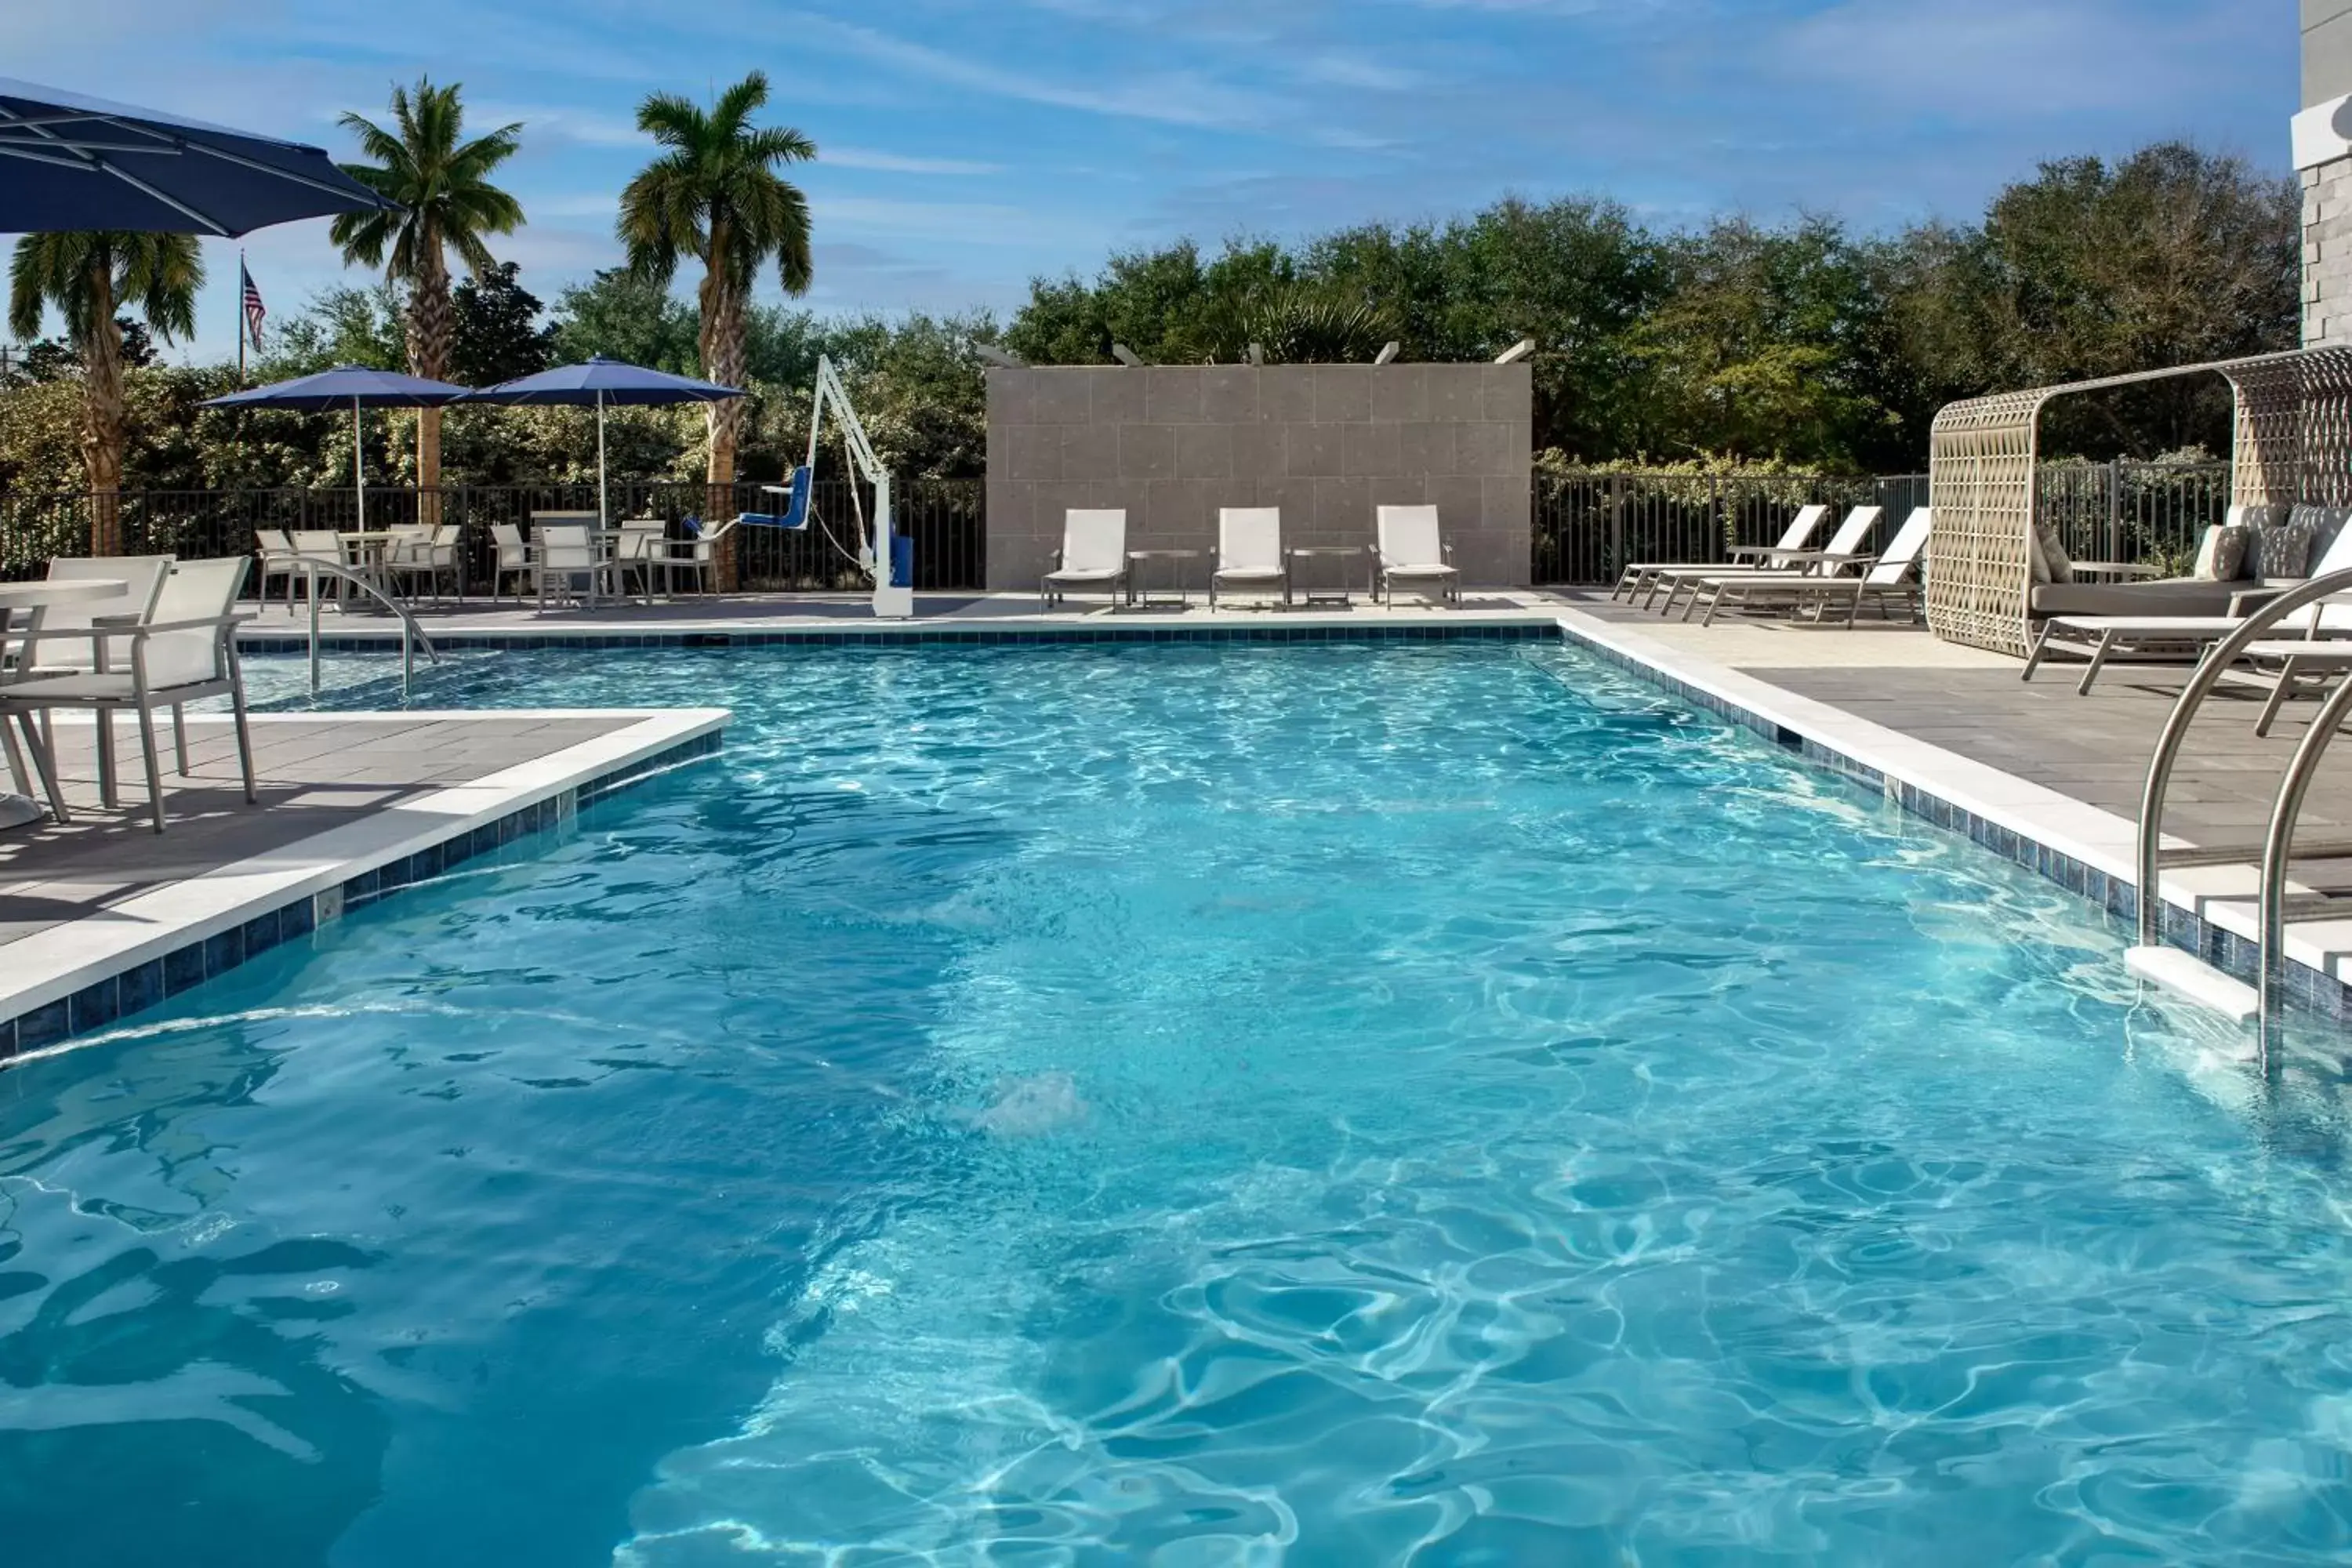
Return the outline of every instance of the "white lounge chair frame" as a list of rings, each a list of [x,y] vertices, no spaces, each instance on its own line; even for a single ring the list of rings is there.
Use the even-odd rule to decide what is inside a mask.
[[[1209,605],[1216,608],[1220,587],[1245,587],[1280,593],[1285,603],[1289,597],[1290,574],[1288,560],[1282,544],[1280,509],[1275,507],[1220,508],[1217,561],[1209,582]]]
[[[1443,540],[1437,507],[1424,505],[1380,505],[1376,509],[1375,598],[1392,605],[1398,584],[1428,584],[1436,586],[1440,603],[1450,601],[1457,609],[1461,603],[1460,574],[1452,563],[1451,545]]]
[[[1715,563],[1687,562],[1629,563],[1610,594],[1612,600],[1623,592],[1629,603],[1637,595],[1643,595],[1645,608],[1664,574],[1684,571],[1722,571],[1727,568],[1761,569],[1779,564],[1786,556],[1807,548],[1807,542],[1828,515],[1829,506],[1811,502],[1800,508],[1773,546],[1735,546],[1727,552],[1726,562]]]
[[[1127,552],[1127,514],[1124,509],[1071,509],[1066,511],[1063,544],[1052,554],[1050,565],[1041,577],[1040,600],[1048,608],[1061,602],[1068,589],[1098,587],[1114,598],[1126,582],[1130,566]]]

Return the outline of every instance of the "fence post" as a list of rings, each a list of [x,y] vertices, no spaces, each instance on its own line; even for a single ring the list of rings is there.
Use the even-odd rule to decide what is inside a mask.
[[[2106,523],[2104,559],[2110,562],[2121,561],[2121,487],[2122,470],[2120,458],[2110,458],[2108,466]]]
[[[1622,476],[1612,474],[1608,483],[1608,519],[1606,535],[1608,558],[1602,576],[1603,581],[1612,582],[1622,573],[1626,559],[1623,537]]]

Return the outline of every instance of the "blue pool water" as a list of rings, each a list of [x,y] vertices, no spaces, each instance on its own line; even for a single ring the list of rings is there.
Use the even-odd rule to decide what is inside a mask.
[[[26,1564],[1432,1563],[2326,1563],[2352,1552],[2352,1194],[2333,1079],[2312,1061],[2264,1089],[2222,1035],[2140,1005],[2121,977],[2120,933],[2057,890],[1562,648],[1462,645],[537,654],[464,660],[428,681],[428,704],[724,701],[737,711],[723,755],[593,808],[571,826],[335,923],[95,1043],[0,1074],[0,1536]]]

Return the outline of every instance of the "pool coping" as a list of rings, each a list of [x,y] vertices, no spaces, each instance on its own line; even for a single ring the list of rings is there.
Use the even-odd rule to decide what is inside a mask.
[[[351,713],[335,717],[354,723],[443,720],[624,718],[631,723],[473,781],[428,791],[276,849],[139,893],[103,912],[36,931],[5,945],[5,977],[0,977],[0,1066],[54,1049],[222,973],[348,912],[521,837],[572,818],[581,808],[654,775],[717,753],[730,713],[723,708],[667,710],[519,710]],[[255,715],[254,722],[316,721],[316,715]]]
[[[1957,833],[2124,920],[2137,921],[2137,825],[2127,818],[1654,639],[1615,622],[1563,608],[1554,617],[1569,643],[1879,793],[1911,814]],[[2177,868],[2159,879],[2164,942],[2242,981],[2253,982],[2260,963],[2255,907],[2259,873],[2250,866]],[[2284,973],[2288,999],[2332,1020],[2352,1019],[2352,920],[2298,923],[2288,928]],[[2181,848],[2188,842],[2168,833],[2164,846]]]

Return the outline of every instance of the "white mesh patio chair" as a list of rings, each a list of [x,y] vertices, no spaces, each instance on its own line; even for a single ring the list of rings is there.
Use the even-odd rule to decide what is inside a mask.
[[[25,627],[8,667],[0,670],[0,682],[11,683],[37,677],[89,672],[102,667],[118,668],[128,653],[128,638],[111,636],[101,644],[86,633],[100,624],[132,624],[150,614],[174,560],[170,554],[129,557],[52,558],[45,576],[51,582],[120,580],[125,584],[121,592],[100,598],[47,606],[27,612]],[[111,732],[102,730],[98,737],[98,761],[102,800],[110,807],[116,800],[115,752]],[[23,776],[12,739],[8,745],[11,773]]]
[[[720,542],[737,527],[737,519],[730,518],[713,527],[706,528],[690,517],[686,526],[696,531],[686,540],[670,542],[667,550],[667,566],[675,592],[675,578],[681,574],[692,576],[697,591],[709,592],[712,589],[718,551]]]
[[[1127,512],[1122,509],[1072,509],[1066,511],[1064,540],[1041,580],[1040,599],[1048,607],[1060,603],[1066,591],[1077,588],[1099,588],[1114,597],[1129,572],[1126,551]]]
[[[1220,508],[1218,549],[1215,567],[1209,580],[1209,605],[1215,609],[1220,588],[1248,587],[1270,594],[1279,590],[1286,602],[1289,595],[1289,570],[1281,540],[1280,509],[1275,507]]]
[[[1435,587],[1439,604],[1450,599],[1458,609],[1460,603],[1459,572],[1451,564],[1451,550],[1442,542],[1437,507],[1431,505],[1382,505],[1376,507],[1376,595],[1392,606],[1398,584],[1422,584]]]
[[[341,567],[343,563],[344,554],[340,533],[332,529],[295,531],[290,536],[294,555],[291,563],[297,576],[306,576],[299,569],[306,561]],[[317,580],[318,591],[341,602],[342,592],[340,579],[330,574],[322,574]],[[292,584],[289,581],[288,591],[288,605],[290,616],[292,608]]]
[[[58,778],[54,750],[47,739],[48,715],[58,708],[91,710],[100,738],[110,733],[114,713],[128,709],[137,717],[153,830],[160,835],[165,826],[160,761],[153,720],[158,709],[171,709],[176,727],[186,702],[219,695],[230,697],[244,791],[247,805],[257,802],[247,717],[235,642],[237,604],[250,563],[245,557],[180,563],[169,572],[145,616],[125,618],[127,628],[119,635],[110,626],[82,632],[90,642],[128,645],[120,667],[110,658],[106,670],[34,676],[0,687],[0,723],[13,717],[30,744],[55,816],[61,824],[71,820]],[[188,768],[183,731],[178,760],[183,776]]]
[[[626,594],[630,575],[635,574],[642,595],[649,601],[654,595],[654,578],[659,573],[667,592],[669,576],[665,522],[657,519],[632,519],[620,521],[614,539],[613,564],[616,592]]]
[[[559,598],[593,606],[607,575],[608,564],[592,527],[583,523],[545,523],[539,526],[537,557],[532,569],[540,614],[545,614],[551,586]]]
[[[500,597],[502,587],[510,584],[514,587],[516,603],[520,603],[520,584],[530,574],[531,567],[530,552],[519,526],[509,523],[494,523],[491,528],[494,554],[492,597],[494,603]]]
[[[290,613],[293,584],[301,574],[298,556],[290,537],[286,531],[257,529],[257,596],[266,606],[272,579],[284,579],[285,595]]]

